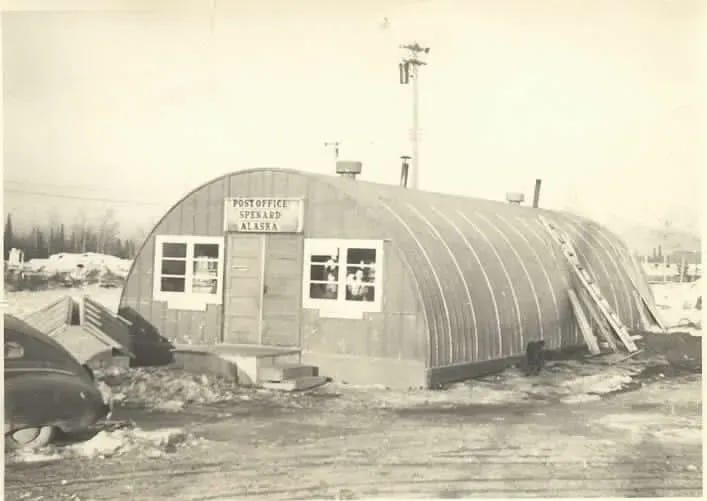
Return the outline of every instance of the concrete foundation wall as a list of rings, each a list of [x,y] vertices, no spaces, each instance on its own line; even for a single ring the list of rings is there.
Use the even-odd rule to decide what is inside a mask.
[[[362,385],[377,384],[399,389],[416,388],[426,387],[424,362],[417,361],[377,358],[325,353],[321,353],[302,351],[302,363],[317,366],[319,370],[319,375],[332,378],[335,382]]]

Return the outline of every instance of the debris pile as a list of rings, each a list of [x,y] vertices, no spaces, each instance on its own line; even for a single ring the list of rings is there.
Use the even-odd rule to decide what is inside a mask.
[[[139,368],[123,372],[116,370],[110,373],[97,373],[96,378],[110,387],[113,403],[119,402],[127,406],[137,406],[166,411],[178,411],[188,404],[208,404],[238,399],[241,392],[237,384],[215,376],[197,375],[176,369],[150,368]]]

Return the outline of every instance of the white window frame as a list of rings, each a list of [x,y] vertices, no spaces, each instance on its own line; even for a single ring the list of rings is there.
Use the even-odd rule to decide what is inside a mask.
[[[167,302],[168,309],[191,310],[205,310],[208,304],[222,305],[224,274],[224,237],[188,235],[156,235],[155,244],[153,276],[153,300]],[[215,294],[191,292],[194,278],[194,247],[201,244],[218,244],[217,289]],[[161,291],[161,285],[162,274],[161,269],[163,255],[163,247],[164,243],[186,244],[185,271],[185,292]]]
[[[308,238],[304,240],[303,283],[302,295],[304,308],[320,310],[320,317],[357,318],[362,318],[363,313],[382,312],[383,285],[382,287],[384,252],[384,240]],[[346,300],[347,259],[347,251],[351,248],[358,248],[376,250],[375,276],[373,284],[375,294],[373,302]],[[336,246],[339,250],[337,299],[310,298],[311,272],[311,255],[326,251],[318,251],[317,248],[332,247]]]

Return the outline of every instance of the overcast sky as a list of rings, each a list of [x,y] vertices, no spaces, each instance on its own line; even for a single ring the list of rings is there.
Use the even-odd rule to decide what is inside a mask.
[[[48,213],[73,217],[82,206],[95,213],[113,205],[125,226],[152,221],[187,191],[220,174],[244,168],[277,166],[332,174],[332,155],[323,142],[341,140],[342,158],[362,160],[365,180],[394,183],[399,179],[399,155],[411,153],[407,141],[411,119],[410,87],[398,85],[399,44],[415,40],[432,47],[421,77],[420,188],[502,200],[506,191],[523,191],[530,200],[535,177],[543,178],[542,206],[571,210],[604,221],[621,220],[650,225],[665,223],[698,232],[704,151],[704,53],[699,35],[704,28],[704,2],[687,0],[663,1],[480,0],[278,1],[218,1],[203,9],[137,11],[5,12],[2,21],[5,209],[19,220],[45,222]],[[20,191],[112,200],[103,202],[57,198]]]

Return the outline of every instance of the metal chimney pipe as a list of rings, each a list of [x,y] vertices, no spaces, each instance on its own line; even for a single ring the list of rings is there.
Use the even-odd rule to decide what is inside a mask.
[[[401,172],[400,185],[405,188],[407,188],[408,177],[409,167],[408,160],[412,157],[406,156],[401,156],[402,161]]]
[[[538,208],[539,206],[539,201],[540,191],[542,180],[540,179],[536,179],[535,186],[533,202],[532,207],[534,208]]]

